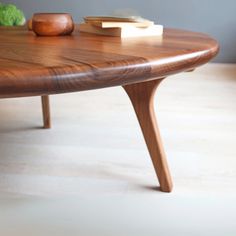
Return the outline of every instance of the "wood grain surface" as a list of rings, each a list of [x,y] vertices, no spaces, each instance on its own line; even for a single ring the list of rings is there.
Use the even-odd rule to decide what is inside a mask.
[[[44,95],[71,92],[115,86],[124,85],[165,77],[172,74],[193,69],[207,62],[217,54],[218,50],[218,44],[216,41],[205,34],[173,29],[165,29],[163,37],[148,37],[142,38],[122,39],[114,37],[98,36],[83,33],[79,33],[77,27],[72,36],[58,37],[37,37],[33,32],[29,32],[26,28],[17,28],[1,28],[0,41],[0,98],[12,97]]]

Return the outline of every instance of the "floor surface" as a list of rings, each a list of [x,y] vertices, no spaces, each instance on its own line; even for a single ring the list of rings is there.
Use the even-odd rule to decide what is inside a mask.
[[[137,121],[127,96],[121,88],[114,88],[70,94],[51,96],[52,118],[53,127],[50,131],[42,129],[40,98],[0,99],[0,235],[9,236],[40,236],[65,235],[98,236],[115,235],[120,236],[135,235],[188,236],[193,235],[236,236],[236,65],[210,64],[190,73],[183,73],[166,79],[159,88],[156,97],[156,111],[163,140],[174,182],[174,189],[172,194],[161,193],[158,188],[158,183]]]

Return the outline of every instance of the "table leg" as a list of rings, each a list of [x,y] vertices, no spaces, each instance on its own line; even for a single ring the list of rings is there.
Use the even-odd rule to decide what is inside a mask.
[[[41,98],[42,106],[43,120],[44,124],[44,128],[47,129],[51,128],[51,124],[50,111],[50,107],[49,96],[42,96]]]
[[[160,184],[161,191],[166,192],[172,192],[172,182],[166,158],[161,139],[156,119],[155,115],[154,106],[154,98],[155,92],[162,79],[152,81],[145,82],[129,85],[123,86],[129,97],[132,103],[138,119],[150,154],[156,173],[158,179]]]

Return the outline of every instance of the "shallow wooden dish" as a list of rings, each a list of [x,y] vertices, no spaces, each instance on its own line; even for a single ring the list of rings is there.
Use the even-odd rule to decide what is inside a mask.
[[[73,20],[70,14],[64,13],[37,13],[33,15],[32,24],[32,30],[39,36],[58,36],[69,35],[73,32],[74,28],[74,25]]]

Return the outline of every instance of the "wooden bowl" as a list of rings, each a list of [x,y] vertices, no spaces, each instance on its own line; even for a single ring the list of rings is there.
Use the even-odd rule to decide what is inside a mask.
[[[37,13],[33,15],[32,24],[32,30],[39,36],[60,36],[69,35],[73,32],[74,28],[74,25],[73,20],[70,14],[64,13]]]

